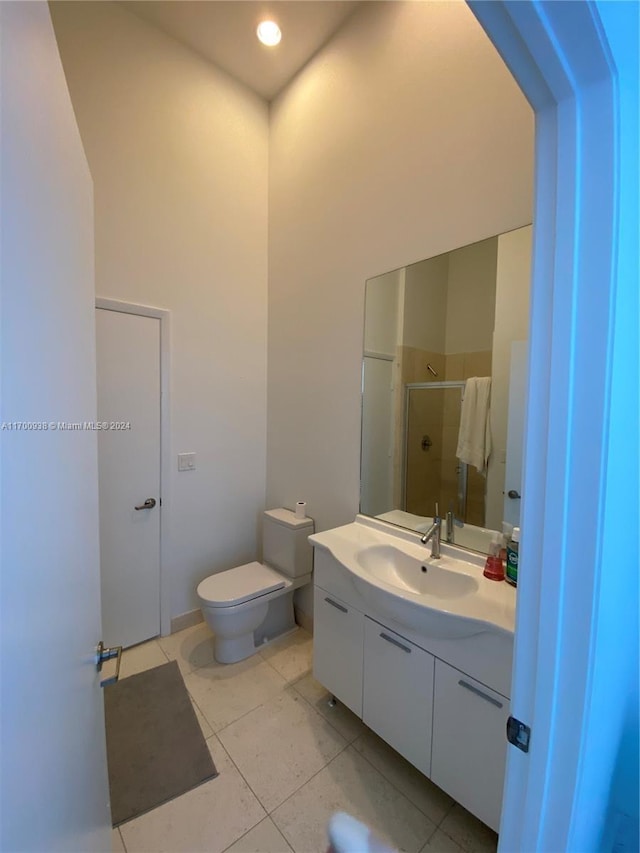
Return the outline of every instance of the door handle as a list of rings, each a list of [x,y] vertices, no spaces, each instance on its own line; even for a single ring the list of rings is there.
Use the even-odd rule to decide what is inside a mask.
[[[511,499],[520,499],[521,497],[520,493],[516,490],[513,490],[513,489],[508,491],[508,497]]]
[[[153,498],[147,498],[142,505],[135,506],[135,511],[145,510],[154,508],[156,505],[156,500]]]
[[[104,687],[118,682],[123,648],[122,646],[116,646],[109,648],[105,647],[103,641],[100,641],[96,649],[96,665],[98,672],[101,672],[103,663],[116,657],[116,671],[114,675],[100,682],[100,686]]]

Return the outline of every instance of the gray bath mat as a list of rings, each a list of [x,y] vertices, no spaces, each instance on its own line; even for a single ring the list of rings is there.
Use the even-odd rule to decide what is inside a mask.
[[[104,688],[107,750],[112,822],[116,826],[165,802],[216,776],[217,772],[204,738],[177,664],[175,661],[124,679]]]

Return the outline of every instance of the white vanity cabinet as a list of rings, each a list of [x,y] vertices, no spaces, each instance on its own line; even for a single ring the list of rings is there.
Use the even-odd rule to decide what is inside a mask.
[[[315,551],[314,648],[314,676],[385,741],[446,792],[495,831],[499,829],[506,756],[506,723],[509,713],[509,699],[502,694],[509,692],[512,648],[512,638],[486,633],[460,637],[424,634],[400,625],[368,595],[366,587],[358,584],[332,555],[320,548]]]
[[[435,658],[430,654],[391,630],[365,616],[363,700],[363,721],[397,751],[426,775],[430,776],[433,690]]]
[[[431,780],[488,825],[497,830],[499,826],[504,779],[507,743],[505,734],[510,700],[438,659],[435,664],[434,708],[433,713],[433,745],[431,761]]]
[[[356,714],[362,716],[364,615],[335,595],[317,586],[314,591],[314,644],[313,667],[314,677]]]

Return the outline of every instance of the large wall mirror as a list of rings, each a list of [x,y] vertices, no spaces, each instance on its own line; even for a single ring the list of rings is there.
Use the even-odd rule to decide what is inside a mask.
[[[366,282],[363,381],[361,476],[361,512],[419,532],[427,529],[437,509],[445,524],[444,536],[463,547],[486,552],[493,530],[501,532],[503,523],[519,525],[531,257],[531,225],[375,277]]]

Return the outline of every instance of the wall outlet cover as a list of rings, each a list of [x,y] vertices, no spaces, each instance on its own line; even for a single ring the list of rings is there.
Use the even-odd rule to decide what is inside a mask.
[[[186,471],[195,470],[196,466],[196,455],[193,451],[188,453],[182,453],[178,454],[178,471]]]

